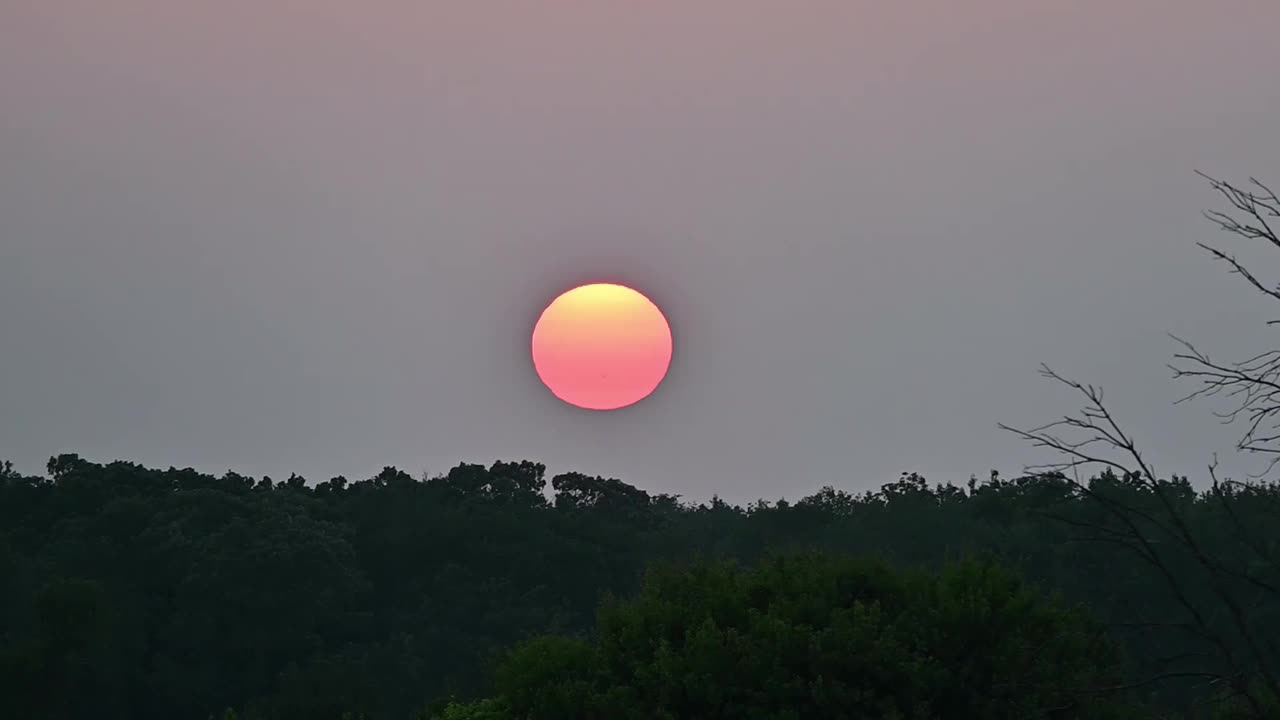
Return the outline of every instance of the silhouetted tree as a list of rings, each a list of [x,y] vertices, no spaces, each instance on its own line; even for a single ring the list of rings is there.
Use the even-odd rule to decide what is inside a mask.
[[[1117,553],[1112,538],[1125,527],[1067,476],[1042,473],[1005,479],[996,474],[962,488],[909,474],[861,495],[827,487],[809,497],[736,506],[717,498],[697,505],[642,491],[618,480],[564,473],[551,504],[540,498],[542,466],[528,461],[464,466],[425,482],[392,467],[360,482],[271,483],[230,472],[218,477],[184,469],[155,470],[123,461],[101,465],[70,455],[54,459],[55,476],[25,477],[4,464],[0,479],[0,717],[72,719],[218,717],[231,707],[245,720],[340,720],[345,712],[376,720],[406,720],[424,709],[438,716],[453,698],[456,712],[499,713],[499,704],[467,705],[466,699],[494,693],[493,658],[532,637],[549,635],[545,667],[526,666],[529,677],[569,664],[581,647],[600,648],[599,605],[608,596],[641,598],[644,567],[704,556],[712,567],[754,566],[772,553],[817,550],[882,557],[887,567],[932,567],[972,553],[992,556],[1026,576],[1029,588],[1058,591],[1104,621],[1124,652],[1121,684],[1137,684],[1142,697],[1188,718],[1220,688],[1185,681],[1139,684],[1168,672],[1220,671],[1213,644],[1177,626],[1129,628],[1138,621],[1186,624],[1177,598],[1154,582],[1141,555]],[[1180,480],[1157,486],[1182,514],[1207,556],[1259,563],[1235,522],[1259,528],[1280,501],[1280,486],[1230,487],[1227,503]],[[1159,534],[1157,546],[1212,630],[1239,659],[1249,654],[1208,583],[1195,581],[1198,561]],[[1105,471],[1081,484],[1155,518],[1161,507],[1153,485]],[[1280,602],[1258,593],[1246,607],[1261,636],[1280,625]],[[901,612],[921,612],[932,584],[891,570],[894,586],[922,597],[902,599]],[[991,644],[965,661],[938,655],[940,666],[969,667],[1005,646]],[[713,599],[693,583],[690,598],[672,605],[692,612]],[[938,636],[967,632],[960,623]],[[731,571],[736,583],[753,574]]]
[[[1105,402],[1102,388],[1069,380],[1044,365],[1042,374],[1076,391],[1086,402],[1082,412],[1028,431],[1000,425],[1035,445],[1059,452],[1065,460],[1029,469],[1065,480],[1102,510],[1103,516],[1074,521],[1093,541],[1111,544],[1141,559],[1173,602],[1177,614],[1132,619],[1131,625],[1189,634],[1202,648],[1168,658],[1186,669],[1163,672],[1155,677],[1203,677],[1230,689],[1226,696],[1239,699],[1252,718],[1271,718],[1280,696],[1280,623],[1271,607],[1280,602],[1280,564],[1275,531],[1280,525],[1280,512],[1259,513],[1263,504],[1241,500],[1246,497],[1274,497],[1274,488],[1217,479],[1216,460],[1208,465],[1212,498],[1243,552],[1214,553],[1210,537],[1222,527],[1196,523],[1196,505],[1200,498],[1185,478],[1162,479]],[[1248,425],[1237,447],[1247,453],[1280,453],[1280,351],[1269,351],[1242,363],[1219,364],[1188,342],[1178,339],[1187,352],[1175,355],[1174,377],[1195,380],[1200,386],[1181,401],[1222,394],[1238,401],[1233,410],[1221,416],[1229,422],[1245,416]],[[1211,184],[1234,208],[1235,213],[1212,211],[1206,215],[1224,231],[1280,249],[1280,240],[1272,225],[1280,215],[1280,198],[1256,179],[1252,191],[1208,177]],[[1280,292],[1263,283],[1234,256],[1206,243],[1198,244],[1267,296],[1280,301]],[[1087,482],[1077,479],[1079,467],[1105,468],[1104,474]]]
[[[545,636],[528,641],[509,654],[497,670],[495,698],[448,710],[441,718],[491,717],[536,720],[687,718],[975,718],[1013,717],[1134,718],[1137,706],[1114,698],[1116,655],[1098,626],[1079,612],[1036,594],[1012,575],[989,564],[972,561],[948,567],[939,574],[895,572],[882,563],[804,553],[771,555],[759,568],[745,571],[724,563],[658,566],[650,573],[637,600],[608,602],[601,608],[597,641]]]

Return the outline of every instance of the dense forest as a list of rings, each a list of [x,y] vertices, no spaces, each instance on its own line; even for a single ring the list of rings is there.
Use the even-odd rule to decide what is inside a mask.
[[[391,466],[365,481],[252,478],[56,456],[38,478],[0,464],[0,718],[88,720],[1046,720],[1265,720],[1280,718],[1280,483],[1219,479],[1214,462],[1195,487],[1186,477],[1160,477],[1096,388],[1045,369],[1043,374],[1077,392],[1083,410],[1038,428],[1004,428],[1059,460],[1012,477],[971,478],[964,486],[933,483],[912,472],[861,495],[827,486],[809,497],[732,506],[718,498],[696,504],[644,491],[617,479],[566,473],[547,479],[545,466],[531,461],[461,464],[440,477],[416,478]],[[1184,341],[1171,370],[1192,387],[1186,398],[1225,398],[1234,405],[1219,417],[1244,422],[1237,450],[1280,459],[1280,350],[1225,364]],[[1223,231],[1276,249],[1280,197],[1256,181],[1254,190],[1209,179],[1233,210],[1207,214]],[[1271,301],[1280,295],[1223,249],[1200,246]]]
[[[913,473],[860,496],[829,487],[803,499],[732,506],[718,499],[695,506],[612,479],[567,473],[546,480],[544,466],[530,462],[460,465],[443,476],[418,479],[390,466],[369,480],[285,481],[91,462],[68,454],[50,460],[46,477],[0,474],[0,718],[449,718],[951,718],[1256,717],[1269,711],[1268,676],[1280,661],[1279,485],[1223,485],[1198,493],[1184,477],[1152,483],[1108,472],[1082,483],[1057,472],[934,485]],[[1179,543],[1165,532],[1168,516],[1186,524],[1195,542]]]

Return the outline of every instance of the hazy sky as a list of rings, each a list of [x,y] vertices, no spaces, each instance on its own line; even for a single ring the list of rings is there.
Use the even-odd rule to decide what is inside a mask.
[[[1280,313],[1193,246],[1214,239],[1280,280],[1280,256],[1218,232],[1198,214],[1219,201],[1194,169],[1235,180],[1280,179],[1280,3],[1273,0],[598,1],[369,0],[0,0],[0,456],[34,473],[56,452],[251,475],[367,478],[386,464],[435,473],[461,463],[529,458],[703,501],[715,491],[733,502],[804,495],[827,483],[860,492],[911,470],[954,482],[1048,458],[995,428],[997,422],[1033,425],[1077,408],[1076,398],[1037,376],[1038,363],[1100,385],[1161,470],[1194,473],[1236,436],[1212,417],[1213,404],[1171,407],[1182,389],[1163,367],[1176,348],[1165,332],[1181,334],[1234,358],[1275,346],[1263,323]],[[529,335],[540,309],[563,289],[591,280],[623,281],[649,294],[672,319],[676,355],[666,383],[644,404],[603,416],[562,405],[539,383],[529,358]]]

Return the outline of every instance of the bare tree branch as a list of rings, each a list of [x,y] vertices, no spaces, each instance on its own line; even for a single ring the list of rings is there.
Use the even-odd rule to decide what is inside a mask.
[[[1079,392],[1086,402],[1079,413],[1037,428],[1025,430],[999,425],[1036,447],[1051,448],[1064,459],[1054,463],[1029,467],[1028,472],[1052,474],[1068,481],[1077,492],[1099,503],[1113,523],[1059,519],[1088,533],[1072,541],[1114,544],[1132,551],[1156,571],[1187,618],[1182,622],[1130,623],[1129,628],[1160,627],[1183,630],[1207,640],[1227,667],[1225,673],[1184,672],[1186,678],[1200,674],[1230,687],[1232,696],[1242,697],[1257,718],[1265,717],[1261,695],[1280,698],[1280,683],[1272,665],[1278,649],[1271,638],[1257,637],[1248,612],[1264,597],[1280,597],[1280,580],[1249,572],[1259,564],[1238,559],[1239,570],[1225,559],[1211,556],[1192,531],[1185,514],[1185,496],[1175,493],[1175,479],[1163,481],[1107,407],[1101,388],[1068,380],[1043,365],[1040,373]],[[1225,423],[1243,421],[1246,429],[1236,444],[1239,451],[1267,455],[1269,464],[1256,478],[1268,474],[1280,461],[1280,349],[1264,352],[1241,362],[1220,363],[1186,340],[1173,336],[1183,349],[1169,366],[1175,378],[1192,382],[1194,389],[1175,404],[1208,397],[1230,399],[1231,410],[1213,413]],[[1229,205],[1226,211],[1211,210],[1203,214],[1221,230],[1280,250],[1280,195],[1254,178],[1246,188],[1221,181],[1198,172]],[[1217,457],[1209,467],[1213,495],[1229,519],[1234,532],[1269,571],[1277,566],[1276,552],[1250,532],[1234,506],[1239,491],[1267,496],[1258,486],[1217,480]],[[1080,466],[1100,467],[1155,499],[1156,512],[1121,501],[1103,485],[1079,480]],[[1267,297],[1280,301],[1280,285],[1269,285],[1228,252],[1203,242],[1197,245]],[[1212,629],[1192,589],[1207,590],[1222,606],[1238,643],[1230,643]],[[1204,577],[1188,578],[1176,570],[1169,552],[1184,551]]]
[[[1212,631],[1200,608],[1192,599],[1187,580],[1179,576],[1157,546],[1158,540],[1138,525],[1138,520],[1145,521],[1190,554],[1211,579],[1208,588],[1227,609],[1232,625],[1270,691],[1280,689],[1268,658],[1259,645],[1245,609],[1232,591],[1227,579],[1243,577],[1205,552],[1190,530],[1181,512],[1130,435],[1124,431],[1104,402],[1103,389],[1064,378],[1043,364],[1041,374],[1074,389],[1085,398],[1086,404],[1079,414],[1030,430],[1021,430],[1000,423],[1000,428],[1011,432],[1036,446],[1050,448],[1065,456],[1065,461],[1035,468],[1052,468],[1061,474],[1067,468],[1075,470],[1082,465],[1097,465],[1122,472],[1122,476],[1151,492],[1163,510],[1162,518],[1112,498],[1076,478],[1068,480],[1082,494],[1098,502],[1122,527],[1126,539],[1122,544],[1135,550],[1161,576],[1177,603],[1190,617],[1192,626],[1213,644],[1230,670],[1233,685],[1261,718],[1262,704],[1246,683],[1247,675],[1240,660],[1227,642]],[[1118,542],[1114,531],[1103,530],[1107,541]],[[1060,436],[1060,432],[1073,432],[1075,437]],[[1090,529],[1101,530],[1095,523]]]
[[[1268,351],[1243,362],[1229,363],[1215,362],[1187,341],[1174,337],[1187,351],[1175,355],[1175,362],[1169,366],[1176,378],[1194,381],[1200,387],[1178,401],[1183,402],[1196,398],[1221,395],[1235,400],[1234,409],[1227,413],[1214,413],[1228,424],[1244,417],[1247,430],[1237,443],[1237,449],[1250,453],[1264,453],[1272,456],[1264,470],[1253,477],[1259,478],[1271,472],[1280,460],[1280,351]],[[1276,192],[1254,178],[1250,178],[1251,188],[1243,188],[1196,171],[1226,200],[1233,212],[1207,211],[1204,215],[1222,230],[1249,240],[1261,240],[1272,247],[1280,249],[1276,218],[1280,218],[1280,198]],[[1197,244],[1231,269],[1231,273],[1240,275],[1255,289],[1272,299],[1280,300],[1280,285],[1268,286],[1232,255],[1205,243]]]

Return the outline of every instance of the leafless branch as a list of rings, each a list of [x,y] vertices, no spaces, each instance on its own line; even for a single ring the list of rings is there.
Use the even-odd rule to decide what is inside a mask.
[[[1280,200],[1275,192],[1255,178],[1250,178],[1250,182],[1258,191],[1248,190],[1214,178],[1197,170],[1199,175],[1209,181],[1210,185],[1217,191],[1238,211],[1244,214],[1245,218],[1242,222],[1230,214],[1218,211],[1207,211],[1205,215],[1222,229],[1249,239],[1261,239],[1279,248],[1280,241],[1268,218],[1280,218]]]
[[[1077,470],[1081,465],[1093,465],[1120,471],[1127,478],[1153,494],[1163,511],[1161,518],[1096,491],[1077,477],[1070,481],[1078,491],[1099,503],[1122,528],[1126,546],[1135,549],[1162,578],[1176,601],[1189,616],[1191,625],[1212,643],[1228,666],[1236,687],[1260,714],[1261,704],[1242,683],[1246,675],[1238,658],[1224,639],[1214,634],[1199,607],[1192,599],[1186,579],[1178,575],[1157,546],[1158,540],[1138,525],[1139,520],[1145,521],[1190,554],[1211,579],[1208,587],[1227,609],[1233,625],[1268,687],[1274,691],[1278,686],[1267,658],[1254,635],[1246,612],[1227,581],[1228,577],[1240,578],[1239,574],[1205,552],[1190,530],[1183,515],[1130,435],[1124,431],[1105,403],[1103,389],[1064,378],[1045,365],[1040,373],[1077,391],[1086,401],[1083,409],[1076,415],[1030,430],[1022,430],[1001,424],[1002,428],[1039,447],[1051,448],[1066,457],[1063,462],[1036,467]],[[1114,530],[1104,530],[1106,541],[1117,542]]]
[[[1229,363],[1215,362],[1187,341],[1174,337],[1187,351],[1175,355],[1175,363],[1169,365],[1175,378],[1193,381],[1199,386],[1177,402],[1219,395],[1236,400],[1231,411],[1215,414],[1227,424],[1245,418],[1247,429],[1236,445],[1239,451],[1271,455],[1266,468],[1253,477],[1261,477],[1271,472],[1280,461],[1280,351],[1268,351],[1243,362]],[[1250,178],[1250,187],[1240,187],[1197,171],[1227,202],[1231,212],[1212,210],[1203,214],[1222,230],[1249,240],[1261,240],[1275,248],[1280,248],[1276,219],[1280,217],[1280,196],[1258,180]],[[1267,285],[1233,255],[1206,243],[1198,243],[1199,247],[1230,267],[1230,272],[1241,276],[1254,288],[1268,297],[1280,301],[1280,286]],[[1279,319],[1267,324],[1280,324]]]
[[[1178,399],[1175,403],[1183,403],[1201,397],[1221,396],[1236,399],[1233,409],[1226,413],[1214,412],[1215,416],[1231,424],[1242,417],[1246,420],[1246,430],[1236,444],[1238,450],[1251,453],[1261,453],[1273,456],[1266,470],[1253,476],[1259,478],[1267,474],[1280,459],[1280,382],[1280,351],[1270,351],[1241,362],[1226,364],[1215,361],[1186,340],[1170,335],[1186,349],[1173,357],[1183,365],[1170,364],[1174,379],[1191,379],[1199,385],[1194,390]]]
[[[1248,572],[1250,565],[1210,556],[1192,531],[1185,513],[1185,498],[1174,492],[1173,481],[1162,482],[1131,436],[1125,432],[1105,404],[1102,389],[1069,380],[1043,365],[1040,373],[1077,391],[1086,401],[1078,414],[1029,430],[999,426],[1033,445],[1054,450],[1062,459],[1054,463],[1029,467],[1028,472],[1053,474],[1067,480],[1078,493],[1099,503],[1111,522],[1061,520],[1089,532],[1073,541],[1109,543],[1131,549],[1156,571],[1187,618],[1177,623],[1135,623],[1131,626],[1178,628],[1202,637],[1210,643],[1228,669],[1222,673],[1204,673],[1244,699],[1257,717],[1264,717],[1259,692],[1280,698],[1280,684],[1264,646],[1275,654],[1275,644],[1254,634],[1244,596],[1256,604],[1262,596],[1280,596],[1280,583]],[[1242,362],[1224,363],[1212,359],[1189,342],[1174,336],[1183,349],[1169,366],[1176,378],[1193,382],[1194,388],[1177,403],[1210,396],[1231,399],[1231,410],[1214,414],[1227,424],[1241,419],[1247,427],[1236,445],[1239,451],[1264,454],[1271,460],[1259,478],[1280,463],[1280,349],[1262,353]],[[1252,177],[1249,186],[1241,187],[1201,174],[1228,204],[1227,211],[1206,211],[1205,216],[1224,231],[1280,249],[1280,196]],[[1216,456],[1208,471],[1213,482],[1212,493],[1251,552],[1272,568],[1277,562],[1271,548],[1251,534],[1234,508],[1235,490],[1244,486],[1216,478]],[[1106,469],[1155,500],[1154,510],[1127,503],[1103,486],[1080,481],[1079,470],[1083,465]],[[1211,593],[1221,604],[1244,652],[1241,657],[1222,635],[1213,631],[1194,598],[1193,588]],[[1267,297],[1280,301],[1280,287],[1264,282],[1233,255],[1205,242],[1197,245]],[[1189,579],[1176,571],[1169,552],[1186,552],[1204,576]],[[1261,690],[1250,681],[1251,672],[1257,672]]]

